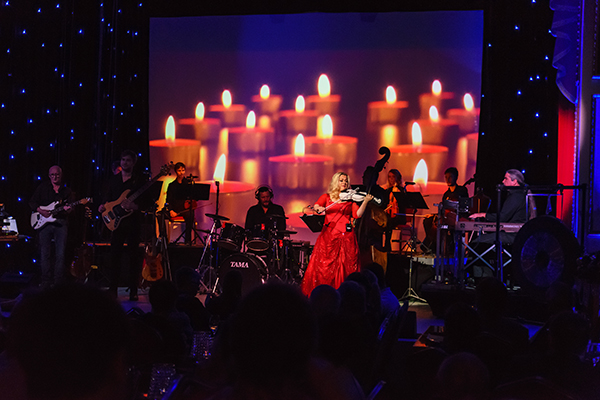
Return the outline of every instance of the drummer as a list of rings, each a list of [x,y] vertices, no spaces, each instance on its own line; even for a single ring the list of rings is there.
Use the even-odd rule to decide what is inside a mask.
[[[264,227],[263,230],[273,227],[280,231],[282,230],[286,230],[286,223],[285,212],[283,207],[272,202],[274,195],[273,191],[269,185],[260,185],[255,192],[255,197],[257,200],[257,204],[249,208],[246,215],[245,226],[245,230],[251,230],[258,226],[260,227]]]

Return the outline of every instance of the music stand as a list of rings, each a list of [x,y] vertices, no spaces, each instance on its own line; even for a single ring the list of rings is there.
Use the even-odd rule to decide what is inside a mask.
[[[182,185],[180,194],[187,200],[193,200],[197,201],[204,200],[209,200],[210,194],[210,184],[201,184],[189,183],[191,184]],[[191,207],[181,212],[182,213],[189,212],[190,214],[187,218],[183,217],[186,223],[186,229],[173,241],[176,242],[185,234],[185,238],[191,237],[192,233],[194,234],[194,238],[188,242],[190,246],[198,239],[201,239],[195,226],[195,210]]]
[[[412,287],[412,275],[414,251],[416,245],[417,239],[416,239],[414,226],[416,218],[416,209],[429,209],[423,197],[420,192],[392,192],[397,202],[400,209],[412,208],[413,212],[411,227],[411,238],[409,244],[410,251],[409,268],[409,280],[408,287],[400,301],[405,300],[411,300],[427,303],[425,299],[419,297],[415,290]]]
[[[305,214],[300,217],[311,231],[311,232],[318,233],[316,232],[321,232],[324,225],[325,217],[325,215],[318,215],[316,214],[310,215]]]

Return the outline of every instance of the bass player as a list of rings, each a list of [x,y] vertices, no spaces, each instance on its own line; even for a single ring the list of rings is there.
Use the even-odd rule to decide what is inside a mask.
[[[65,206],[63,211],[55,215],[55,221],[46,224],[38,230],[38,243],[40,251],[41,267],[41,282],[40,286],[44,289],[49,287],[53,284],[62,283],[66,278],[65,252],[68,231],[67,214],[73,209],[69,206]],[[52,216],[52,212],[45,207],[55,202],[64,203],[72,200],[72,190],[62,183],[62,170],[59,166],[55,165],[50,167],[48,175],[50,180],[43,183],[38,186],[30,200],[29,204],[32,210],[41,214],[44,218],[48,218]],[[54,268],[52,268],[51,261],[51,251],[52,241],[54,241],[55,251]]]
[[[112,231],[110,257],[110,291],[113,296],[117,296],[121,265],[124,254],[129,265],[128,284],[130,301],[138,301],[137,291],[141,272],[142,260],[139,247],[140,239],[141,214],[138,210],[138,205],[126,197],[119,205],[126,212],[131,214],[121,220],[116,228]],[[97,210],[101,213],[105,212],[107,203],[115,201],[127,190],[133,192],[144,184],[142,176],[133,170],[137,161],[137,155],[130,150],[124,150],[121,154],[120,164],[121,168],[120,172],[110,177],[107,191],[103,197],[103,202]],[[127,249],[123,247],[127,242]]]

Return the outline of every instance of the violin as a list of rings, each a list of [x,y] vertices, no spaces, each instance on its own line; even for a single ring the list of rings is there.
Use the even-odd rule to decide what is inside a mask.
[[[360,202],[364,201],[365,198],[367,194],[366,192],[360,192],[354,189],[348,189],[339,193],[339,199],[342,201],[349,201]],[[372,201],[373,201],[378,204],[381,204],[381,199],[373,197]]]

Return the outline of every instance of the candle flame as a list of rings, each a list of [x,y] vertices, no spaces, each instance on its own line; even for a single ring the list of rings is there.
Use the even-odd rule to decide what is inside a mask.
[[[261,99],[268,99],[270,96],[270,90],[269,86],[265,84],[264,86],[263,84],[260,90],[260,95]]]
[[[422,187],[427,187],[428,177],[428,170],[427,165],[424,159],[421,159],[416,166],[413,178],[413,181],[418,184],[422,185]]]
[[[196,107],[195,111],[195,115],[196,119],[201,120],[205,119],[204,118],[205,112],[205,107],[203,103],[201,102],[199,102]]]
[[[437,96],[438,96],[441,94],[442,90],[442,86],[440,81],[438,80],[434,80],[432,84],[432,93]]]
[[[320,138],[321,137],[325,139],[331,139],[333,135],[333,124],[331,116],[327,114],[322,118],[321,123],[321,130],[317,130],[321,132]]]
[[[431,121],[434,122],[438,122],[439,120],[439,114],[437,109],[435,106],[431,106],[429,110],[429,116]]]
[[[318,80],[318,93],[321,98],[327,97],[330,95],[331,89],[330,82],[326,74],[321,74]]]
[[[254,112],[255,111],[250,111],[247,116],[246,121],[246,127],[250,129],[254,129],[256,125],[256,116]]]
[[[225,154],[222,154],[219,159],[215,168],[213,176],[213,180],[215,181],[219,181],[220,183],[224,182],[225,173],[226,165],[226,158]]]
[[[303,96],[301,95],[299,95],[296,100],[295,103],[295,111],[298,113],[303,113],[305,109],[305,101]]]
[[[174,144],[175,140],[175,121],[173,116],[172,115],[168,117],[165,128],[165,137],[166,141],[169,146]]]
[[[463,98],[463,102],[464,106],[467,111],[472,111],[474,107],[474,102],[472,96],[468,93],[466,93]]]
[[[229,90],[224,90],[222,94],[222,102],[225,108],[227,108],[231,107],[232,103],[232,96]]]
[[[390,105],[395,103],[397,99],[396,91],[395,91],[394,87],[390,86],[388,86],[386,90],[386,100],[387,104],[391,104]]]
[[[300,132],[297,137],[295,141],[294,151],[294,155],[297,157],[304,157],[305,153],[305,141],[303,136]]]
[[[414,122],[412,126],[412,131],[411,129],[412,137],[412,143],[414,147],[418,147],[422,145],[422,134],[420,126],[417,122]]]

